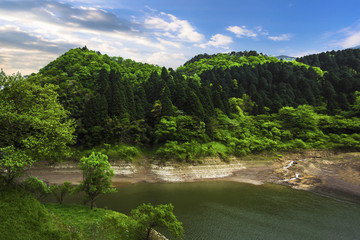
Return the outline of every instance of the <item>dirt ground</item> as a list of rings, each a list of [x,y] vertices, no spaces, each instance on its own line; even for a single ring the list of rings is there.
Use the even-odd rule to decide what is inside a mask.
[[[225,181],[242,182],[254,184],[262,184],[266,182],[278,184],[287,185],[297,189],[307,190],[322,194],[360,203],[360,152],[354,152],[348,153],[318,150],[287,153],[259,161],[257,155],[253,160],[251,156],[244,159],[235,158],[231,163],[225,163],[217,159],[206,160],[203,164],[197,166],[189,164],[169,164],[165,166],[159,166],[148,162],[141,164],[117,163],[112,164],[115,174],[113,181],[114,186],[125,184],[131,184],[139,182],[183,182],[206,181]],[[65,181],[69,181],[75,184],[79,184],[82,180],[82,176],[81,171],[77,168],[77,164],[72,162],[60,163],[62,164],[50,165],[44,162],[33,166],[25,172],[24,177],[31,175],[43,180],[49,184],[61,184]]]
[[[350,201],[360,202],[360,152],[346,152],[322,151],[311,151],[289,154],[285,155],[275,163],[276,166],[274,172],[278,179],[275,183],[285,184],[298,189],[308,190],[325,195],[331,196]]]

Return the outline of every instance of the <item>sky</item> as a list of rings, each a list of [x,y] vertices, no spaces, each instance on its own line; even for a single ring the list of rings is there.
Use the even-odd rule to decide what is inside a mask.
[[[340,50],[360,45],[360,0],[221,0],[102,0],[0,0],[0,68],[8,74],[19,72],[24,75],[37,71],[70,49],[84,46],[110,56],[119,56],[175,69],[196,55],[202,53],[210,54],[234,51],[254,50],[272,56],[285,55],[297,57],[332,50]]]

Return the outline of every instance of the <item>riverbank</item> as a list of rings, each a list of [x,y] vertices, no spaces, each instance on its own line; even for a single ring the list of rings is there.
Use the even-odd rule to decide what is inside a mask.
[[[184,182],[207,181],[228,181],[248,183],[257,185],[269,182],[272,183],[286,185],[296,189],[306,190],[343,199],[360,202],[360,153],[344,153],[331,151],[315,150],[286,153],[279,155],[259,155],[249,156],[242,158],[232,158],[230,162],[226,163],[217,158],[205,158],[202,164],[196,165],[170,162],[165,164],[155,161],[150,162],[145,159],[141,162],[135,164],[123,162],[113,162],[112,164],[115,174],[113,181],[114,186],[118,186],[122,184],[131,184],[141,182],[147,182],[151,183],[160,182]],[[49,165],[41,162],[25,172],[24,176],[32,175],[41,179],[50,184],[60,184],[66,181],[70,181],[74,184],[79,184],[82,180],[82,175],[75,162],[66,162],[61,164]]]
[[[360,152],[346,152],[324,151],[301,151],[301,152],[284,155],[281,159],[277,161],[274,173],[279,180],[273,182],[276,183],[288,185],[296,189],[306,190],[340,199],[352,201],[360,203]]]
[[[274,164],[273,160],[244,160],[237,158],[232,158],[229,163],[225,163],[219,158],[205,158],[202,164],[188,164],[172,162],[162,163],[155,161],[151,162],[144,160],[143,162],[135,164],[121,161],[115,162],[110,162],[115,173],[112,181],[114,186],[125,184],[131,184],[141,182],[155,183],[158,182],[184,182],[207,181],[226,181],[243,182],[258,185],[271,181],[273,177]],[[37,177],[50,184],[61,184],[65,181],[70,181],[74,184],[79,184],[82,180],[82,176],[81,172],[78,168],[78,164],[74,162],[64,162],[51,165],[44,163],[37,163],[25,172],[23,178],[31,175]]]

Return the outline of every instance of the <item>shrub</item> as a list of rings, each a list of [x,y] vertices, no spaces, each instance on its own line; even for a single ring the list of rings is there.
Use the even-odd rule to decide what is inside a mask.
[[[51,193],[49,188],[46,183],[36,177],[30,176],[29,175],[22,183],[22,185],[26,191],[32,194],[39,200],[44,199],[47,195]]]

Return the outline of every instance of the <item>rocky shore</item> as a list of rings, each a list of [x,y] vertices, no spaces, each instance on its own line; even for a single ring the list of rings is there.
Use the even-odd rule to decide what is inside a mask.
[[[262,158],[258,156],[249,156],[245,158],[232,158],[230,162],[226,163],[217,158],[205,158],[202,164],[167,163],[161,164],[156,161],[149,161],[145,160],[141,163],[136,164],[121,162],[117,162],[111,163],[115,173],[113,180],[115,186],[126,183],[149,182],[183,182],[206,181],[227,181],[242,182],[254,184],[262,184],[268,182],[278,184],[287,185],[297,189],[307,190],[322,194],[353,201],[360,203],[360,153],[339,153],[331,151],[316,150],[296,152]],[[66,181],[70,181],[75,184],[81,183],[82,177],[81,173],[76,163],[69,162],[54,165],[40,164],[34,166],[25,172],[25,176],[33,175],[51,184],[60,184]]]
[[[327,151],[308,151],[298,153],[288,154],[276,161],[275,166],[274,173],[277,179],[274,183],[285,184],[297,189],[308,190],[325,195],[347,200],[358,202],[360,203],[360,152],[343,153]]]

